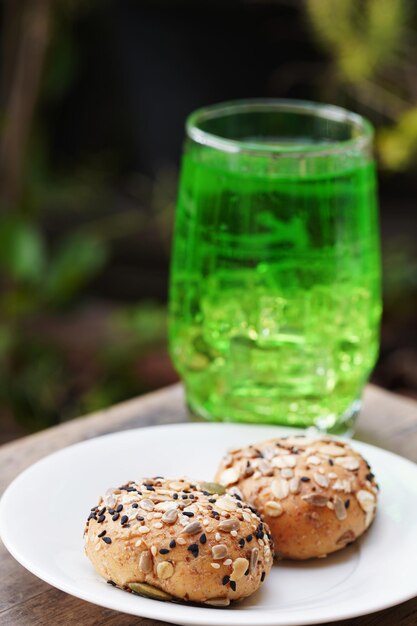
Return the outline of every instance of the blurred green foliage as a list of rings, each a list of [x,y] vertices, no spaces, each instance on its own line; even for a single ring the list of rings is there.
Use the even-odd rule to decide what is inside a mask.
[[[417,149],[417,95],[415,77],[417,69],[414,44],[415,34],[411,25],[416,18],[416,5],[408,0],[306,0],[307,14],[314,34],[318,42],[332,59],[332,71],[330,76],[326,76],[326,93],[339,93],[340,98],[345,97],[380,121],[377,128],[376,143],[380,164],[389,171],[403,171],[414,166]]]

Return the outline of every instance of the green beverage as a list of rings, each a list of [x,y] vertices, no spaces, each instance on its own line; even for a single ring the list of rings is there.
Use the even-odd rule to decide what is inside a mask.
[[[325,150],[321,140],[284,136],[281,128],[263,137],[262,151],[258,134],[243,135],[250,149],[234,152],[193,140],[187,141],[182,167],[172,264],[170,303],[170,343],[174,363],[185,384],[188,403],[194,412],[209,419],[288,424],[305,427],[313,425],[325,431],[340,432],[351,428],[363,387],[375,362],[378,348],[378,326],[381,311],[377,214],[374,165],[367,151],[351,145],[349,150]]]

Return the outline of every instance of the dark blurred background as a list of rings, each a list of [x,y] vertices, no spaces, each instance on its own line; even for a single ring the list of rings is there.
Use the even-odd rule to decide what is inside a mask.
[[[166,302],[171,233],[185,116],[197,107],[224,100],[249,97],[284,97],[309,99],[343,105],[370,118],[377,128],[376,151],[380,173],[381,224],[384,267],[384,310],[381,355],[372,380],[387,388],[417,399],[417,5],[407,0],[193,0],[3,0],[1,7],[0,148],[0,442],[176,381],[166,348]]]

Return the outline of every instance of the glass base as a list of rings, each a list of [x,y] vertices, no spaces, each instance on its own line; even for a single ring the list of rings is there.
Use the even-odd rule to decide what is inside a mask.
[[[267,417],[253,414],[243,413],[239,416],[227,417],[221,417],[213,414],[202,405],[196,401],[187,394],[187,406],[192,418],[197,421],[230,422],[277,425],[307,430],[312,433],[319,433],[341,435],[348,437],[352,437],[354,433],[356,419],[360,411],[362,404],[361,398],[355,399],[341,415],[336,417],[335,414],[319,416],[309,422],[306,420],[298,421],[286,418],[281,418],[277,415],[273,417],[270,415]]]

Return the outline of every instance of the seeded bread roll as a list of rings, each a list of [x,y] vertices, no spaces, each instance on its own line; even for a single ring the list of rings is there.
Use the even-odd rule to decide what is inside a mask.
[[[367,462],[347,444],[330,438],[310,438],[302,436],[296,436],[265,441],[248,447],[231,450],[223,459],[216,476],[217,480],[256,508],[270,528],[273,536],[277,557],[301,560],[316,557],[324,557],[350,544],[366,530],[373,520],[376,512],[378,486]]]
[[[253,509],[241,502],[239,496],[227,494],[222,486],[211,483],[193,483],[184,479],[163,479],[158,477],[137,483],[131,482],[117,489],[109,489],[89,515],[85,530],[85,551],[98,573],[111,584],[152,598],[198,602],[219,606],[227,606],[231,600],[238,600],[255,592],[271,569],[273,557],[270,531]]]

